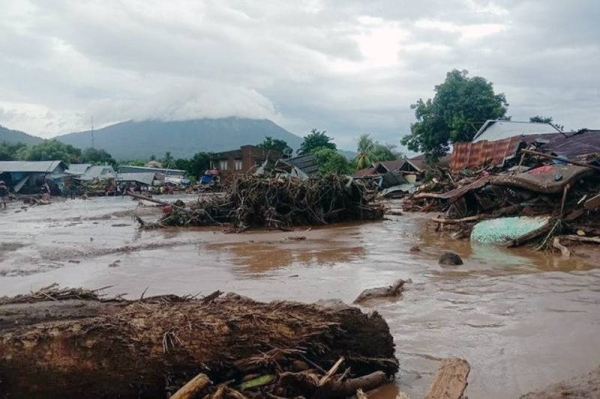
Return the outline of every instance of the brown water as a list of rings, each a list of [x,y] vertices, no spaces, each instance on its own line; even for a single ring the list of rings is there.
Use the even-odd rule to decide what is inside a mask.
[[[423,396],[441,359],[450,355],[467,358],[472,366],[468,391],[469,398],[513,398],[556,381],[589,371],[600,363],[600,270],[595,255],[567,260],[523,249],[512,250],[447,240],[423,227],[426,219],[423,215],[393,216],[382,222],[324,228],[300,229],[294,232],[252,232],[241,234],[225,234],[218,229],[138,231],[131,217],[134,211],[148,221],[158,217],[160,211],[153,207],[141,206],[127,198],[100,198],[92,200],[76,200],[22,210],[15,204],[0,212],[0,296],[22,293],[56,282],[63,286],[94,288],[109,286],[107,294],[127,293],[130,298],[160,294],[206,294],[218,289],[237,292],[260,300],[287,299],[307,302],[338,298],[350,303],[365,288],[387,285],[399,277],[412,279],[402,300],[373,302],[366,310],[377,310],[386,318],[394,336],[401,367],[397,382],[401,389],[415,397]],[[440,267],[436,261],[443,250],[456,250],[465,260],[465,265],[458,267]],[[388,386],[376,398],[395,398],[396,387]],[[415,253],[408,250],[417,243],[423,251]]]

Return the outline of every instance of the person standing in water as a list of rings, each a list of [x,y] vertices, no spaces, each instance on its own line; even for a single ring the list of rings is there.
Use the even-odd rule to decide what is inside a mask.
[[[0,200],[2,204],[2,205],[5,209],[7,206],[6,201],[6,197],[8,194],[8,189],[4,181],[0,181]]]

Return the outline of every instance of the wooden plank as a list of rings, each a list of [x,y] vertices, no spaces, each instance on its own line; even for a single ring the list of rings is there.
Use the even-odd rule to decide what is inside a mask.
[[[595,196],[586,201],[585,200],[584,207],[586,209],[594,209],[600,207],[600,194],[599,194]]]
[[[441,366],[438,370],[425,398],[428,399],[458,399],[462,398],[468,384],[467,379],[470,372],[470,365],[466,360],[458,358],[443,359]]]

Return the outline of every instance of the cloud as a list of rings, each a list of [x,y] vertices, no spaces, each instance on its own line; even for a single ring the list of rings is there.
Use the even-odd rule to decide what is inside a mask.
[[[235,0],[183,0],[73,1],[61,0],[0,0],[0,108],[0,123],[46,137],[88,128],[92,114],[97,126],[124,120],[154,118],[175,120],[205,117],[237,116],[272,119],[301,136],[314,127],[328,131],[343,148],[352,149],[359,134],[366,131],[382,142],[397,143],[415,118],[409,106],[419,98],[432,97],[434,88],[452,68],[464,69],[493,81],[497,91],[505,93],[510,103],[509,114],[519,120],[536,114],[549,115],[568,128],[596,127],[600,125],[596,110],[600,107],[600,78],[596,75],[600,62],[600,27],[594,17],[600,13],[600,2],[593,0],[548,3],[541,0],[422,0],[416,3],[393,0],[302,0],[295,2]]]

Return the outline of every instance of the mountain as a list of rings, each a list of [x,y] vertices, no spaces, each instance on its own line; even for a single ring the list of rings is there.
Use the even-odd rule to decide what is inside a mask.
[[[218,119],[202,119],[183,121],[161,121],[157,120],[137,121],[128,121],[108,126],[94,131],[95,148],[103,149],[110,153],[115,159],[122,160],[147,159],[152,155],[162,157],[168,150],[176,158],[190,158],[196,153],[202,151],[218,152],[237,149],[246,144],[259,144],[268,136],[286,141],[291,148],[298,149],[303,139],[291,133],[269,120],[262,120],[230,117]],[[82,149],[92,147],[92,138],[91,131],[85,131],[59,136],[55,139]]]
[[[43,141],[43,139],[35,136],[30,135],[21,131],[8,129],[0,125],[0,143],[4,142],[11,143],[17,143],[19,142],[27,144],[36,144]]]

